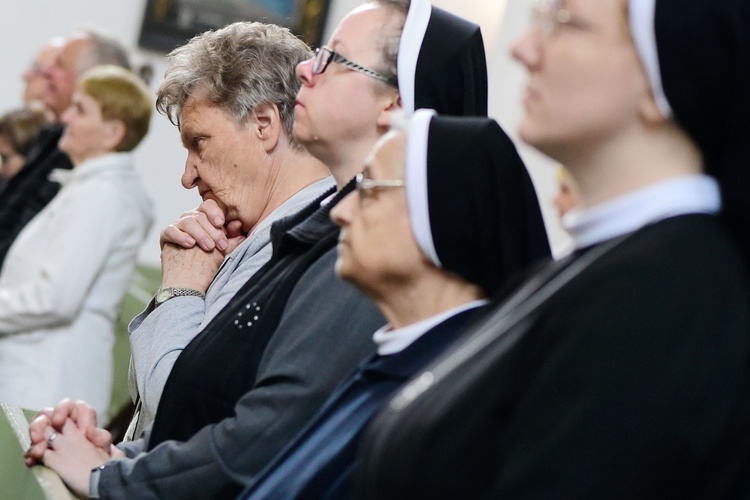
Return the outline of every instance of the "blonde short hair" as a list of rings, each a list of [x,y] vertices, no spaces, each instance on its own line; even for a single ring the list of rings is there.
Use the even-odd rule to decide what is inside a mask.
[[[143,80],[130,70],[121,67],[109,65],[95,67],[85,72],[81,77],[78,83],[78,89],[95,100],[101,107],[102,117],[106,120],[120,120],[125,126],[126,132],[115,151],[131,151],[138,145],[148,132],[154,101],[150,90]]]

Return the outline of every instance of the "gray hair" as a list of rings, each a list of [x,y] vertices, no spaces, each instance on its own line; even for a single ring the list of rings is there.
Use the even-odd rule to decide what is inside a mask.
[[[78,31],[87,38],[88,42],[78,62],[77,73],[79,76],[91,68],[102,65],[112,65],[122,67],[127,69],[131,69],[127,52],[120,42],[114,38],[101,32],[91,29],[83,29]]]
[[[381,60],[379,70],[383,75],[396,82],[398,81],[398,77],[397,70],[400,40],[406,18],[411,4],[411,0],[369,0],[365,3],[372,3],[392,10],[397,15],[390,17],[386,26],[384,26],[378,41],[377,47],[381,54]]]
[[[234,117],[238,123],[244,123],[256,107],[266,104],[274,104],[278,109],[286,135],[295,147],[300,147],[295,141],[292,133],[296,95],[301,85],[296,76],[296,64],[313,57],[310,48],[287,29],[274,25],[255,22],[237,22],[215,31],[209,31],[193,38],[187,44],[172,51],[167,57],[169,65],[163,82],[158,89],[156,105],[158,111],[167,116],[172,123],[179,127],[182,109],[190,96],[199,93]]]

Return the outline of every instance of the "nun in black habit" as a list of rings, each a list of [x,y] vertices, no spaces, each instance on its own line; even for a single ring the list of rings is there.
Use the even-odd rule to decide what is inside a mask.
[[[479,26],[436,7],[427,0],[410,0],[399,46],[397,69],[400,95],[404,111],[410,116],[416,109],[434,109],[443,115],[460,116],[487,116],[488,98],[487,66],[482,35]],[[399,0],[405,4],[408,0]]]
[[[519,288],[437,360],[418,373],[376,417],[362,440],[357,491],[366,498],[747,498],[750,445],[750,293],[748,288],[750,156],[750,5],[746,0],[548,0],[535,3],[534,26],[514,45],[513,54],[529,72],[520,131],[522,139],[569,167],[580,186],[586,208],[569,226],[578,247],[572,256],[533,273]]]
[[[333,220],[342,227],[337,266],[338,274],[358,287],[375,301],[389,322],[372,336],[379,350],[344,381],[302,433],[277,457],[243,498],[351,498],[356,446],[364,427],[381,404],[402,384],[452,343],[494,294],[509,278],[534,262],[549,256],[549,248],[541,214],[530,178],[514,146],[496,122],[486,118],[436,118],[432,110],[419,110],[409,124],[408,133],[392,132],[380,143],[357,182],[357,193],[349,194],[331,213]]]

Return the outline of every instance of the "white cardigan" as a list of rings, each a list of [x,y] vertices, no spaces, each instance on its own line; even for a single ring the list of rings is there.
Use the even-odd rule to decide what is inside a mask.
[[[104,417],[110,401],[112,378],[112,350],[116,322],[122,300],[134,268],[139,247],[153,221],[153,204],[133,170],[131,153],[112,153],[83,162],[71,171],[57,171],[52,174],[64,185],[57,196],[21,232],[10,249],[0,274],[0,400],[34,409],[54,405],[64,397],[87,400]]]

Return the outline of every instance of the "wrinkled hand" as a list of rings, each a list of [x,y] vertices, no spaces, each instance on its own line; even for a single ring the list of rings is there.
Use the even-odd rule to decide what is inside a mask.
[[[48,448],[47,436],[55,431],[61,431],[66,421],[72,420],[93,445],[109,453],[113,447],[111,434],[107,431],[97,427],[97,419],[95,410],[89,405],[83,401],[75,401],[66,397],[54,408],[45,408],[36,415],[29,426],[29,431],[31,444],[25,455],[25,464],[30,467],[43,462],[44,455]]]
[[[224,254],[217,249],[206,251],[197,247],[185,248],[169,243],[163,246],[161,255],[162,277],[161,287],[181,287],[194,289],[205,293],[217,272],[224,258]]]
[[[192,248],[197,245],[205,251],[211,251],[217,248],[226,255],[232,251],[244,240],[241,221],[237,220],[226,222],[224,213],[214,200],[208,199],[202,203],[197,209],[183,213],[180,219],[163,230],[160,236],[160,243],[162,248],[169,243],[185,248]]]
[[[106,451],[91,442],[88,438],[86,430],[81,428],[71,419],[67,419],[58,432],[47,426],[44,432],[44,439],[48,440],[52,432],[57,432],[55,439],[44,453],[43,460],[44,464],[54,470],[74,493],[83,499],[89,495],[89,485],[91,470],[109,461],[113,457],[108,450]]]

